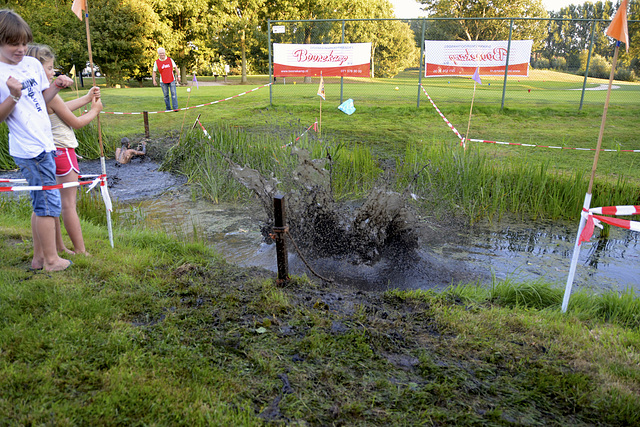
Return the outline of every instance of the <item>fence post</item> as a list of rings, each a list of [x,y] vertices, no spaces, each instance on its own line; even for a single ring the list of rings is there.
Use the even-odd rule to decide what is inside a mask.
[[[268,51],[269,73],[269,83],[273,83],[272,68],[272,60],[271,37],[271,21],[269,18],[268,23]],[[273,84],[271,84],[269,86],[269,105],[272,106],[272,90]]]
[[[512,34],[514,20],[512,17],[510,21],[510,26],[508,42],[507,54],[505,67],[505,71],[503,87],[502,99],[501,106],[501,110],[505,109],[504,108],[505,97],[507,82],[508,71],[509,61],[510,50],[511,46]]]
[[[580,103],[579,107],[579,111],[581,111],[583,106],[583,102],[585,94],[587,79],[590,65],[590,61],[592,54],[594,40],[595,28],[595,21],[592,21],[591,36],[588,56],[587,61],[583,83],[583,87],[582,90]]]
[[[149,124],[148,113],[147,111],[143,111],[143,118],[144,124],[145,138],[149,139]]]
[[[289,279],[288,270],[288,255],[285,238],[284,234],[288,231],[288,226],[286,226],[286,220],[285,201],[283,195],[277,195],[273,197],[274,205],[274,226],[273,230],[275,235],[277,261],[278,279],[279,282],[287,281]]]
[[[340,104],[344,103],[343,102],[343,77],[341,74],[341,76],[340,83],[341,81],[340,90]],[[342,24],[342,34],[341,43],[344,43],[345,33],[345,22],[343,19]]]
[[[419,62],[420,60],[419,69],[419,81],[417,97],[417,108],[421,107],[420,106],[421,90],[421,82],[423,71],[424,61],[425,63],[424,56],[425,37],[426,25],[426,21],[423,17],[422,22],[422,33],[420,51],[421,52]]]

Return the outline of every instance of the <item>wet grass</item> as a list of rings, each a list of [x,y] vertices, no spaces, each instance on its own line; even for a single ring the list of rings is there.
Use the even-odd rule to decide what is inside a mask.
[[[65,272],[50,274],[28,271],[31,249],[28,203],[0,200],[0,388],[0,417],[3,425],[255,425],[278,424],[319,425],[636,425],[640,420],[640,306],[632,293],[574,294],[567,315],[559,311],[561,291],[543,283],[496,282],[491,289],[462,284],[441,293],[397,290],[373,294],[319,284],[300,276],[279,286],[270,272],[233,267],[202,243],[173,240],[165,233],[115,223],[115,251],[109,247],[105,228],[83,219],[83,230],[91,257],[74,257],[74,265]]]

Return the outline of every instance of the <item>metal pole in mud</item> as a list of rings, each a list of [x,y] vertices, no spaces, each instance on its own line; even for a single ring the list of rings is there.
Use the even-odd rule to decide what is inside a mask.
[[[276,195],[274,198],[274,226],[273,230],[275,235],[277,260],[278,280],[280,282],[289,280],[288,269],[288,255],[285,238],[285,234],[288,230],[288,226],[286,226],[286,220],[285,201],[283,195]]]

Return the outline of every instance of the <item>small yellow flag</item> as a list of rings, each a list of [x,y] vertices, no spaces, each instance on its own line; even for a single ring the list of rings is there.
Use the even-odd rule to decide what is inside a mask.
[[[82,20],[83,13],[82,12],[87,10],[86,4],[86,0],[74,0],[71,8],[72,10],[78,18],[78,19]]]
[[[321,74],[321,77],[318,89],[317,95],[321,97],[322,97],[323,100],[325,100],[325,95],[323,78]]]
[[[75,79],[76,75],[75,63],[72,67],[71,71],[70,69],[70,74],[73,79]]]

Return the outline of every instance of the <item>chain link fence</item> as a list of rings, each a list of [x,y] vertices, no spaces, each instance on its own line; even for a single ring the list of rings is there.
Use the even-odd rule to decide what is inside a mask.
[[[533,39],[528,77],[514,76],[483,76],[476,99],[486,105],[498,105],[502,107],[523,107],[565,104],[581,110],[585,105],[602,105],[608,82],[615,41],[605,35],[609,20],[581,19],[491,18],[485,19],[422,18],[409,20],[391,19],[377,19],[269,21],[267,38],[269,45],[269,74],[273,84],[270,88],[270,103],[285,105],[305,104],[318,101],[316,93],[320,78],[307,76],[281,78],[273,76],[273,43],[305,44],[358,43],[370,42],[372,46],[371,77],[323,77],[327,100],[341,103],[349,98],[372,106],[395,105],[415,105],[419,107],[428,103],[420,86],[430,93],[446,96],[448,102],[468,103],[473,83],[469,76],[445,77],[425,77],[424,40],[462,40],[468,35],[476,35],[477,39],[491,41]],[[640,69],[640,58],[627,52],[623,43],[620,50],[613,88],[616,92],[616,102],[640,105],[640,86],[636,72]],[[640,21],[628,21],[629,35],[640,33]]]

